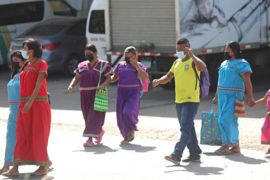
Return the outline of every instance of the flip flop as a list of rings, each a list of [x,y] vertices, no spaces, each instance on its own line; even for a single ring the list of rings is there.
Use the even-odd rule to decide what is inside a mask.
[[[95,143],[100,144],[102,140],[102,138],[105,132],[103,129],[100,134],[96,139]]]
[[[222,147],[218,149],[213,153],[220,155],[227,155],[232,153],[232,151],[226,148],[226,149]]]
[[[240,153],[240,147],[232,147],[234,148],[230,149],[231,153]]]
[[[47,174],[48,174],[48,169],[40,170],[39,169],[37,170],[32,174],[35,176],[43,176]]]
[[[91,147],[95,145],[91,140],[87,140],[84,144],[85,147]]]

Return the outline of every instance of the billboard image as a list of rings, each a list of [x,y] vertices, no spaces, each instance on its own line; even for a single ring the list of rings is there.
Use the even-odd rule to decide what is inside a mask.
[[[196,0],[179,0],[180,37],[189,39],[193,48],[200,49],[200,48],[223,47],[227,41],[232,40],[240,42],[241,44],[254,43],[258,43],[260,44],[268,42],[268,25],[269,19],[268,10],[269,0]]]

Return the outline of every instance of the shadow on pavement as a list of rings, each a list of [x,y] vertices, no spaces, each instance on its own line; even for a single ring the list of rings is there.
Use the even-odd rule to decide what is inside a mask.
[[[241,162],[245,164],[260,164],[267,163],[267,161],[266,160],[258,159],[246,156],[240,153],[241,154],[234,154],[226,156],[224,157],[226,158],[233,161],[237,162]]]
[[[124,144],[119,146],[121,147],[121,148],[125,150],[132,150],[136,152],[145,152],[152,151],[156,149],[156,147],[150,146],[144,146],[136,144]]]
[[[50,176],[45,175],[47,176],[35,176],[30,173],[20,173],[20,175],[16,177],[8,177],[2,176],[2,180],[51,180],[55,178]]]
[[[99,145],[96,145],[92,147],[84,147],[84,150],[75,150],[72,152],[91,152],[95,154],[103,154],[111,152],[115,152],[119,151],[117,149],[113,149],[107,146],[102,144],[97,144]]]
[[[191,172],[195,174],[196,175],[222,175],[222,171],[224,171],[224,169],[223,168],[213,167],[202,167],[201,164],[203,163],[190,163],[185,166],[186,165],[174,166],[168,166],[168,168],[172,167],[176,167],[185,168],[183,169],[177,169],[163,172],[165,173],[169,173],[185,171]]]
[[[245,164],[258,164],[267,163],[267,161],[266,160],[258,159],[246,156],[244,154],[240,153],[236,154],[224,155],[218,155],[213,152],[204,152],[203,154],[207,155],[208,156],[223,156],[228,159],[232,161],[239,162],[241,162]]]

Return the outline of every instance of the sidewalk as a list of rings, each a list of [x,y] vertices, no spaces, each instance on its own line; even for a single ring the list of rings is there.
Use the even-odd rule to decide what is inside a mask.
[[[270,159],[265,157],[264,153],[257,151],[243,150],[242,154],[238,154],[225,156],[217,156],[212,153],[216,147],[206,146],[201,146],[203,151],[202,159],[202,163],[183,163],[179,166],[174,166],[169,162],[165,161],[163,156],[171,152],[174,146],[174,142],[156,141],[145,139],[136,139],[131,144],[123,146],[119,146],[120,137],[114,136],[105,136],[102,144],[95,147],[84,148],[82,145],[84,141],[79,132],[61,131],[57,131],[53,129],[50,137],[49,148],[50,159],[53,161],[53,170],[43,179],[76,179],[80,180],[89,179],[97,179],[101,180],[109,179],[113,180],[130,179],[153,179],[157,180],[162,179],[170,179],[183,178],[187,180],[202,179],[234,179],[241,177],[241,179],[252,180],[262,177],[267,177],[270,166]],[[24,166],[19,169],[22,174],[18,179],[23,179],[23,176],[33,171],[37,168],[33,166]],[[1,138],[6,133],[2,130],[6,128],[2,125],[0,126]],[[0,178],[7,179],[1,175]],[[0,144],[3,147],[3,140]],[[40,178],[29,178],[32,179],[42,179]],[[3,156],[3,150],[0,155]],[[185,156],[189,155],[186,152]]]
[[[121,147],[118,143],[123,139],[119,136],[113,136],[105,133],[102,144],[89,148],[83,148],[84,139],[79,131],[73,131],[61,130],[55,127],[56,124],[65,124],[69,126],[83,125],[83,123],[80,111],[74,111],[52,110],[53,126],[50,137],[49,146],[49,154],[50,158],[53,162],[53,169],[44,179],[76,179],[80,180],[89,179],[94,179],[103,180],[107,179],[116,180],[151,179],[155,180],[180,179],[191,180],[198,179],[205,179],[209,180],[213,179],[240,179],[252,180],[269,176],[270,162],[270,156],[266,157],[262,151],[242,150],[242,154],[238,154],[223,156],[217,156],[212,152],[218,147],[210,146],[201,146],[203,151],[202,158],[202,163],[183,163],[179,166],[174,166],[169,162],[164,160],[164,156],[171,153],[176,142],[146,139],[137,137],[132,143]],[[144,116],[140,116],[140,126],[152,127],[154,129],[177,129],[179,126],[175,118],[161,119]],[[3,163],[5,141],[6,127],[4,120],[8,112],[8,108],[0,108],[0,143],[0,162]],[[34,166],[22,166],[20,169],[21,175],[18,179],[23,179],[37,168]],[[115,125],[115,113],[108,113],[106,116],[106,125],[110,124]],[[256,129],[260,122],[250,121],[247,119],[243,119],[245,127],[247,122],[254,123],[251,128]],[[200,121],[195,121],[197,132],[200,125]],[[0,175],[0,179],[9,179]],[[184,156],[189,156],[186,150]],[[30,179],[42,179],[40,178],[33,178],[32,175]]]

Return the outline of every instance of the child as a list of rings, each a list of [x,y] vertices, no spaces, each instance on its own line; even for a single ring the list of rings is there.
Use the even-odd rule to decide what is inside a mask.
[[[267,112],[265,116],[265,120],[263,126],[261,130],[262,131],[261,138],[261,142],[262,144],[266,144],[270,145],[270,88],[263,99],[262,97],[260,100],[259,100],[255,102],[255,106],[258,105],[262,104],[267,103]],[[266,153],[266,154],[270,154],[270,147],[267,152]]]

